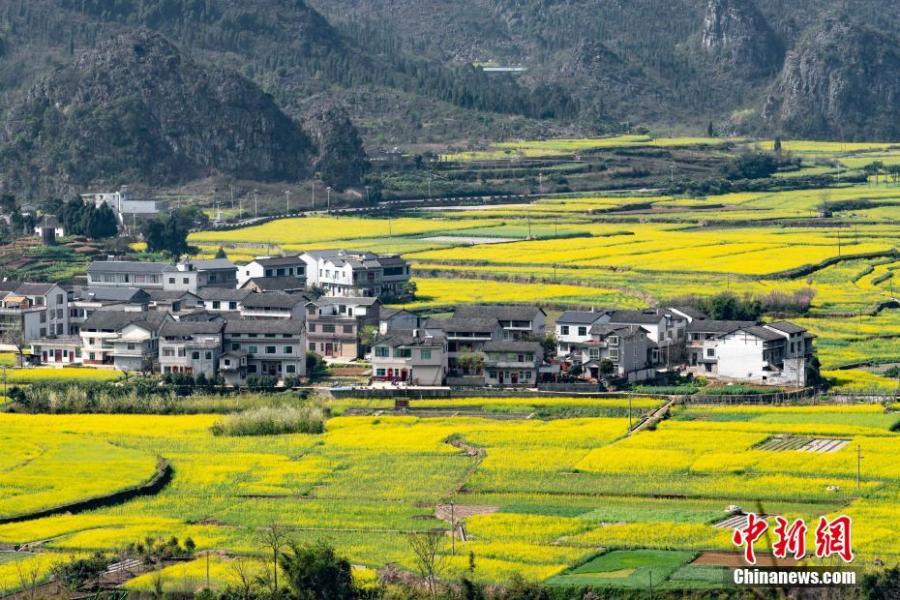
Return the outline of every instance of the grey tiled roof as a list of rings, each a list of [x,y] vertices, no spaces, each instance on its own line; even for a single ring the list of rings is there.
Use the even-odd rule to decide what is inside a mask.
[[[188,336],[200,334],[214,334],[221,333],[225,325],[224,321],[221,320],[217,321],[173,321],[164,323],[160,330],[160,336],[175,337]]]
[[[786,321],[777,321],[770,323],[766,324],[766,326],[770,327],[789,334],[796,334],[805,332],[807,330],[805,328],[796,324]]]
[[[237,268],[231,261],[226,258],[218,258],[220,259],[198,260],[189,261],[195,270],[216,270],[235,269]]]
[[[217,287],[205,287],[197,290],[197,296],[204,300],[211,301],[241,301],[253,293],[252,290]]]
[[[160,273],[177,271],[174,266],[166,263],[135,261],[93,261],[88,268],[88,272],[93,273],[116,273],[120,272],[139,273]]]
[[[740,328],[728,333],[731,333],[743,331],[749,333],[766,341],[772,341],[783,340],[786,338],[781,334],[761,326],[753,326]],[[723,335],[729,335],[727,333]]]
[[[503,340],[487,342],[484,345],[484,352],[532,352],[538,355],[543,355],[543,347],[539,342]]]
[[[35,296],[46,295],[56,284],[52,283],[21,283],[14,291],[17,295],[28,296],[34,295]]]
[[[245,298],[242,302],[244,309],[263,308],[290,309],[301,303],[304,304],[308,301],[307,297],[300,294],[290,294],[278,291],[271,291],[273,292],[252,293]]]
[[[531,306],[505,305],[470,305],[458,307],[454,313],[454,318],[458,317],[463,318],[494,318],[500,320],[533,320],[543,313],[542,308]]]
[[[751,321],[720,320],[710,319],[704,320],[695,320],[686,326],[686,331],[693,333],[726,333],[742,327],[754,326],[757,322]]]
[[[606,314],[602,311],[566,311],[559,316],[556,320],[556,324],[565,324],[588,325],[592,324],[601,318]]]
[[[139,312],[112,310],[102,310],[95,312],[85,320],[81,327],[82,331],[95,329],[100,330],[109,330],[118,331],[131,324],[140,325],[156,331],[169,317],[168,313],[152,311],[146,312]]]
[[[288,334],[299,335],[304,329],[304,325],[302,321],[291,319],[235,319],[226,322],[225,331],[226,334],[244,333],[273,334]]]

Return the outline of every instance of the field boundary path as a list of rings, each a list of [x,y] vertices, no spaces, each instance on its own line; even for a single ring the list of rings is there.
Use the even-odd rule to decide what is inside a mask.
[[[174,470],[167,459],[160,457],[154,474],[146,483],[112,492],[107,494],[33,512],[0,518],[0,525],[27,521],[67,513],[73,514],[120,504],[137,497],[157,494],[168,485],[174,475]]]

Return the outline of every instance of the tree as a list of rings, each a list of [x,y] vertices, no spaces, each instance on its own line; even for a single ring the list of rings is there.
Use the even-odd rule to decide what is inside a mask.
[[[413,553],[416,566],[419,573],[426,582],[432,597],[435,597],[437,580],[443,569],[443,562],[440,550],[445,536],[443,531],[425,531],[411,533],[407,536],[408,542]]]
[[[187,243],[187,237],[191,227],[194,223],[191,213],[177,211],[157,219],[145,222],[141,231],[149,252],[170,252],[176,259],[189,251],[190,247]]]
[[[457,357],[457,363],[465,372],[477,374],[483,368],[484,360],[484,355],[478,352],[464,351]]]
[[[746,152],[736,157],[727,163],[722,167],[722,171],[726,178],[731,180],[742,179],[759,179],[769,177],[778,170],[778,162],[772,154],[761,152]]]
[[[711,137],[709,138],[715,137],[715,132],[712,121],[708,121],[707,132],[707,137]]]
[[[379,333],[378,328],[372,325],[365,325],[360,332],[360,341],[363,346],[370,348],[373,346]]]
[[[236,597],[242,600],[251,600],[257,596],[255,588],[255,579],[247,559],[238,556],[230,565],[231,577],[232,584],[229,587]]]
[[[86,584],[95,580],[106,571],[110,561],[100,553],[96,553],[88,558],[77,559],[66,562],[60,562],[53,565],[51,571],[57,583],[70,592],[74,592]]]
[[[337,555],[333,547],[322,541],[319,542],[302,546],[292,542],[288,551],[280,555],[280,565],[290,584],[291,597],[297,600],[353,600],[358,595],[353,582],[350,561]]]
[[[227,259],[227,255],[223,247],[221,245],[217,250],[215,254],[214,258],[219,259]]]
[[[86,235],[92,239],[102,239],[114,237],[118,234],[118,224],[116,216],[113,210],[104,201],[99,208],[90,211]]]
[[[278,589],[278,563],[281,550],[288,542],[285,530],[279,523],[272,521],[263,529],[260,535],[261,542],[272,552],[272,584],[271,593],[276,593]]]
[[[773,144],[773,150],[775,153],[780,155],[782,151],[782,141],[780,137],[776,137]]]

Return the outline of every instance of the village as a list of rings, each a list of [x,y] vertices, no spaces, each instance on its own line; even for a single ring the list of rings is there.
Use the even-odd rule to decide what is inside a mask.
[[[542,307],[522,305],[464,305],[449,314],[427,315],[390,306],[413,295],[410,264],[398,255],[339,249],[261,257],[239,266],[224,258],[167,263],[126,260],[94,260],[80,284],[64,287],[55,283],[0,281],[0,337],[16,349],[23,365],[57,367],[77,365],[137,373],[186,376],[238,387],[247,385],[296,386],[307,379],[314,354],[327,364],[364,366],[371,387],[438,387],[539,388],[563,383],[605,389],[693,374],[728,383],[804,388],[818,380],[813,334],[788,320],[771,322],[716,320],[689,306],[662,306],[640,310],[599,307],[561,312],[552,322]],[[43,237],[56,235],[41,228],[36,232]],[[121,215],[121,200],[114,203],[115,212]],[[45,227],[60,228],[45,218]]]

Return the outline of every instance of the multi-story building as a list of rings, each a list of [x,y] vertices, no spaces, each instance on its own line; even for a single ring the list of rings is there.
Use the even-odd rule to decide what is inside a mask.
[[[304,281],[295,277],[285,276],[280,277],[265,277],[248,279],[244,283],[240,285],[239,289],[259,293],[277,291],[289,293],[303,293],[306,289]]]
[[[290,294],[283,292],[266,292],[264,293],[250,293],[240,302],[240,312],[243,318],[272,319],[295,319],[303,321],[305,313],[305,306],[309,300],[307,296],[299,294]]]
[[[380,334],[384,335],[391,331],[412,331],[420,328],[422,324],[422,318],[415,314],[406,310],[384,307],[381,308],[379,322],[379,330]]]
[[[644,328],[636,325],[618,325],[602,323],[594,323],[590,328],[591,340],[579,346],[581,354],[580,361],[583,379],[597,381],[604,377],[626,379],[630,382],[641,381],[652,378],[655,373],[655,366],[659,359],[658,345],[651,339]]]
[[[502,339],[502,330],[497,318],[468,318],[454,316],[448,320],[430,319],[425,323],[426,332],[431,335],[443,334],[447,338],[448,354],[448,376],[453,384],[478,383],[483,382],[483,355],[484,345],[489,342]]]
[[[586,343],[592,340],[590,329],[595,323],[602,322],[608,315],[608,311],[595,311],[566,311],[557,318],[555,325],[555,334],[557,342],[557,356],[561,358],[580,355],[582,349]]]
[[[172,315],[164,312],[152,311],[141,312],[107,311],[102,310],[93,313],[81,326],[80,335],[82,342],[82,360],[85,365],[109,365],[124,371],[154,371],[158,370],[160,328],[168,321],[173,321]]]
[[[160,329],[159,356],[160,371],[164,374],[175,373],[189,374],[195,376],[202,374],[208,378],[213,378],[217,375],[220,357],[223,350],[223,331],[226,323],[220,319],[215,321],[169,321],[164,323]]]
[[[543,362],[543,348],[541,343],[533,341],[511,340],[499,340],[485,343],[483,349],[485,357],[484,364],[484,383],[488,385],[511,386],[536,386],[538,379],[540,367]]]
[[[238,269],[230,260],[223,258],[218,259],[202,260],[194,260],[181,263],[189,269],[197,272],[197,281],[196,288],[201,289],[209,287],[217,287],[234,289],[238,284],[237,274]]]
[[[613,310],[608,313],[608,318],[601,322],[617,325],[630,325],[639,327],[647,333],[647,337],[659,347],[661,363],[668,367],[682,362],[686,336],[687,318],[681,314],[669,309],[654,308],[637,311],[631,310]]]
[[[784,321],[761,325],[743,326],[718,336],[715,341],[715,374],[716,378],[743,381],[767,385],[790,385],[803,388],[807,383],[814,350],[813,342],[814,336],[801,326]]]
[[[87,271],[88,287],[133,287],[147,290],[158,289],[169,291],[186,291],[195,293],[200,289],[208,287],[221,287],[234,288],[237,283],[236,274],[237,268],[226,259],[216,259],[206,261],[182,262],[175,265],[159,262],[127,261],[93,261]]]
[[[536,307],[512,305],[471,305],[459,307],[454,313],[454,317],[464,318],[489,318],[498,320],[501,330],[501,340],[529,340],[542,339],[545,335],[545,327],[546,315],[542,308]]]
[[[328,359],[350,359],[361,358],[365,352],[361,336],[366,327],[378,328],[381,308],[381,301],[373,297],[337,297],[323,296],[306,304],[306,315],[308,346],[309,351],[315,352]]]
[[[686,327],[686,360],[690,370],[700,373],[713,373],[717,363],[716,352],[716,341],[719,336],[743,327],[749,327],[758,324],[753,321],[744,321],[705,319],[698,319],[694,318]]]
[[[17,338],[27,342],[46,337],[69,335],[68,293],[55,283],[18,283],[4,282],[3,289],[0,293],[0,336],[8,338]]]
[[[98,208],[105,203],[112,209],[116,216],[120,227],[126,230],[137,230],[138,225],[146,219],[154,218],[159,212],[159,208],[154,200],[137,200],[128,190],[127,186],[123,186],[119,191],[111,192],[82,194],[82,198],[85,202],[92,203]]]
[[[378,337],[373,345],[371,361],[374,380],[382,381],[401,382],[421,386],[435,386],[442,385],[447,371],[446,339],[441,335],[435,336],[428,335],[422,330],[405,331],[395,330]]]
[[[73,290],[68,306],[69,318],[69,335],[77,336],[84,321],[98,310],[118,310],[136,312],[148,310],[151,300],[150,294],[140,288],[77,288]]]
[[[198,290],[197,295],[201,300],[205,310],[213,312],[239,312],[243,309],[242,301],[250,295],[254,292],[246,289],[229,289],[217,287],[210,287]]]
[[[307,266],[306,267],[307,286],[320,288],[328,296],[397,298],[405,295],[410,276],[410,268],[405,260],[395,255],[378,255],[368,252],[345,250],[323,250],[307,252],[301,255]]]
[[[280,380],[291,377],[306,377],[305,328],[302,319],[234,319],[226,322],[224,333],[224,351],[220,360],[220,370],[228,384],[240,384],[245,382],[247,377],[254,375],[272,376]]]
[[[249,263],[240,267],[237,276],[238,281],[237,286],[242,287],[249,279],[262,279],[286,277],[292,278],[299,282],[301,287],[305,287],[307,278],[306,274],[307,262],[299,255],[289,255],[287,256],[258,257]]]
[[[174,277],[176,270],[174,266],[166,263],[133,261],[94,261],[89,266],[87,272],[88,287],[121,287],[149,289],[164,289],[167,276]]]

